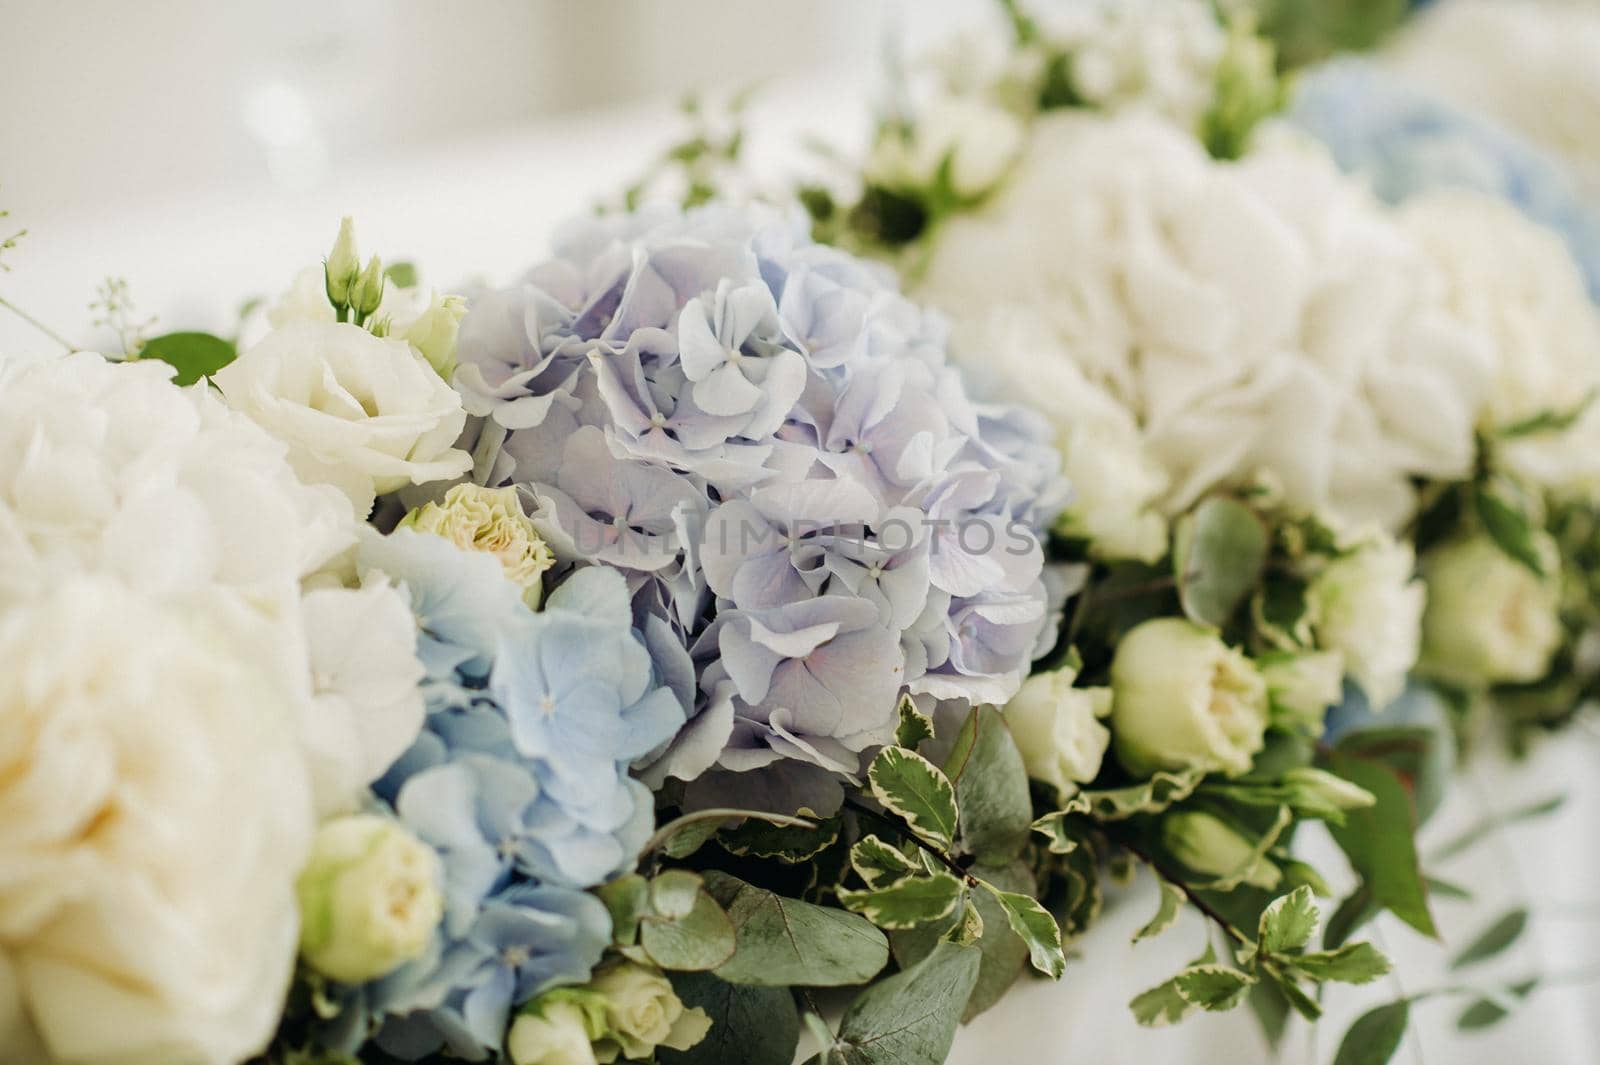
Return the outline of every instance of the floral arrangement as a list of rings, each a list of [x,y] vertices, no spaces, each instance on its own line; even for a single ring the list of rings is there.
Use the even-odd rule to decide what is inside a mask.
[[[1273,1032],[1391,965],[1358,931],[1380,911],[1432,936],[1432,900],[1413,834],[1439,800],[1458,741],[1480,720],[1553,727],[1595,695],[1598,317],[1589,216],[1561,168],[1518,140],[1344,64],[1285,83],[1272,40],[1198,0],[1145,0],[1036,12],[1007,3],[1008,42],[916,73],[842,187],[799,189],[804,210],[715,196],[739,136],[689,158],[688,207],[639,203],[660,174],[623,195],[623,208],[572,221],[517,283],[458,296],[418,284],[413,266],[359,256],[353,225],[237,338],[119,328],[125,349],[0,363],[0,704],[0,1061],[293,1065],[441,1060],[682,1065],[939,1065],[962,1022],[994,1006],[1017,981],[1105,963],[1070,953],[1122,883],[1147,874],[1160,901],[1134,942],[1164,933],[1188,906],[1208,923],[1205,953],[1128,1004],[1145,1026],[1250,1004]],[[1340,1060],[1388,1061],[1406,1023],[1403,1002],[1357,1021]],[[1294,846],[1312,821],[1327,828],[1357,886],[1323,918],[1330,879]]]

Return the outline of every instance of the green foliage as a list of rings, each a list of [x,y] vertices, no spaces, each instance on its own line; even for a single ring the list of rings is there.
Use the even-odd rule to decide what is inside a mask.
[[[649,884],[649,910],[638,915],[638,947],[631,948],[662,969],[673,971],[709,971],[730,960],[735,952],[735,930],[729,916],[705,889],[699,876],[685,870],[668,870]]]
[[[1238,159],[1244,155],[1255,129],[1261,122],[1281,109],[1286,99],[1286,91],[1276,72],[1276,53],[1273,43],[1257,36],[1254,17],[1241,15],[1235,17],[1229,28],[1228,45],[1215,71],[1213,103],[1202,119],[1201,139],[1213,157],[1225,160]]]
[[[1296,70],[1341,51],[1360,51],[1374,48],[1405,19],[1410,5],[1408,0],[1260,0],[1258,7],[1262,20],[1262,32],[1276,42],[1280,70]]]
[[[1392,1059],[1402,1040],[1409,1018],[1410,1001],[1402,999],[1373,1009],[1362,1015],[1351,1027],[1342,1041],[1333,1065],[1384,1065]]]
[[[918,708],[908,693],[903,695],[898,705],[898,723],[895,735],[895,745],[906,749],[915,750],[922,741],[934,737],[934,726],[932,720]]]
[[[851,847],[849,863],[870,889],[876,889],[890,886],[918,873],[922,868],[906,857],[904,853],[885,843],[875,835],[867,835]]]
[[[1269,904],[1260,919],[1258,933],[1258,950],[1270,954],[1302,949],[1309,941],[1317,926],[1319,912],[1309,888],[1301,887]]]
[[[869,781],[874,795],[884,807],[902,819],[916,835],[937,848],[948,852],[956,836],[958,818],[955,791],[948,778],[936,767],[916,753],[903,748],[889,747],[880,752],[869,768]]]
[[[1060,810],[1043,816],[1034,822],[1033,829],[1052,840],[1059,838],[1059,822],[1074,815],[1083,815],[1097,821],[1110,822],[1122,821],[1138,815],[1158,813],[1189,797],[1199,785],[1205,774],[1200,770],[1187,770],[1179,772],[1158,771],[1148,780],[1116,789],[1079,791]]]
[[[1383,976],[1391,971],[1392,965],[1388,959],[1367,942],[1345,945],[1333,951],[1299,954],[1288,960],[1289,967],[1313,980],[1320,982],[1331,981],[1352,984],[1364,984]]]
[[[1176,523],[1173,533],[1173,568],[1183,612],[1194,622],[1220,629],[1225,627],[1243,602],[1258,586],[1268,553],[1268,539],[1265,526],[1250,508],[1237,500],[1219,496],[1208,497]]]
[[[144,342],[137,353],[140,359],[154,359],[168,363],[177,369],[174,379],[177,384],[187,386],[212,375],[233,361],[237,356],[237,349],[228,340],[203,332],[174,332],[155,337]]]
[[[608,882],[597,889],[596,893],[607,908],[612,918],[614,942],[620,946],[630,946],[636,942],[640,920],[650,909],[650,886],[645,877],[637,874],[629,874]]]
[[[777,824],[765,819],[752,818],[733,829],[724,829],[717,837],[718,844],[731,854],[776,859],[789,863],[799,863],[809,861],[838,841],[842,825],[840,818],[833,817],[817,821],[814,826]]]
[[[1458,1016],[1457,1024],[1460,1029],[1470,1031],[1489,1027],[1509,1016],[1513,1008],[1519,1004],[1539,986],[1538,978],[1529,978],[1504,988],[1502,994],[1477,998]]]
[[[961,842],[966,852],[989,864],[1003,864],[1015,858],[1027,842],[1032,821],[1032,805],[1024,762],[1000,713],[994,707],[980,706],[969,713],[943,770],[954,785],[961,829]]]
[[[940,920],[952,913],[962,896],[963,882],[950,873],[940,870],[934,872],[901,878],[885,886],[861,890],[839,889],[838,900],[848,909],[865,917],[880,928],[893,930],[912,928]]]
[[[1010,928],[1028,946],[1030,961],[1034,968],[1055,980],[1064,973],[1065,959],[1059,928],[1055,920],[1043,906],[1029,894],[1003,891],[981,880],[980,885],[996,899],[1004,913]]]
[[[948,1055],[963,1008],[977,980],[981,957],[977,948],[940,941],[924,959],[904,971],[868,987],[846,1010],[833,1046],[822,1055],[828,1065],[939,1065]]]
[[[1567,800],[1565,794],[1558,794],[1504,811],[1493,812],[1431,852],[1430,859],[1435,862],[1447,861],[1465,852],[1498,831],[1520,822],[1545,816],[1559,810]]]
[[[981,954],[979,975],[962,1017],[964,1022],[994,1005],[1015,982],[1029,962],[1031,948],[1012,929],[996,895],[990,891],[969,892],[966,908],[960,911],[960,921],[978,924],[980,933],[975,943]],[[926,957],[940,940],[959,940],[963,933],[953,915],[944,921],[892,934],[891,943],[896,958],[902,967],[909,967]],[[973,866],[972,874],[986,884],[1032,897],[1037,889],[1034,878],[1023,863],[1015,862],[1005,867]]]
[[[1374,806],[1349,812],[1345,825],[1329,826],[1335,839],[1362,878],[1373,902],[1387,909],[1426,936],[1437,936],[1415,847],[1413,813],[1409,797],[1399,779],[1385,766],[1335,753],[1331,767],[1340,776],[1372,794],[1376,800]]]
[[[880,931],[861,916],[789,898],[715,871],[706,875],[708,889],[726,909],[736,936],[737,950],[716,971],[717,977],[732,983],[772,986],[842,986],[863,983],[877,974],[888,961],[888,942]]]
[[[404,289],[411,288],[417,285],[419,280],[419,273],[415,264],[409,261],[396,261],[388,264],[383,271],[383,276],[398,288]]]
[[[1537,525],[1524,508],[1487,486],[1482,486],[1475,495],[1477,517],[1486,533],[1504,553],[1524,566],[1536,575],[1543,577],[1547,572],[1547,561],[1540,552],[1535,537]]]
[[[792,1065],[799,1038],[800,1020],[792,994],[787,988],[733,984],[707,973],[670,973],[674,990],[686,1007],[703,1009],[713,1022],[705,1039],[685,1052],[659,1047],[656,1054],[661,1065],[723,1065],[736,1061],[746,1065]]]
[[[1524,907],[1516,907],[1502,915],[1487,927],[1451,960],[1451,969],[1460,969],[1494,957],[1510,948],[1525,932],[1529,919],[1529,911]]]
[[[1160,895],[1156,914],[1144,925],[1133,934],[1132,942],[1136,943],[1164,932],[1175,924],[1184,900],[1184,896],[1181,890],[1166,880],[1158,880]]]

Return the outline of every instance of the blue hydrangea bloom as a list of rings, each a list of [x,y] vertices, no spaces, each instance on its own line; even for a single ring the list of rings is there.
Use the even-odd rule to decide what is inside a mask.
[[[782,766],[856,774],[864,750],[889,740],[903,691],[931,704],[1003,702],[1054,637],[1041,540],[1067,495],[1048,426],[1027,411],[974,404],[945,356],[943,324],[902,298],[887,270],[811,241],[799,213],[715,205],[687,212],[657,209],[575,222],[558,236],[555,254],[513,287],[479,298],[460,327],[458,386],[481,425],[479,453],[488,484],[519,484],[535,502],[534,522],[564,563],[612,566],[627,577],[635,625],[688,724],[668,747],[638,752],[647,782]],[[504,700],[518,742],[537,755],[548,744],[582,747],[568,722],[542,708],[566,656],[601,656],[572,635],[569,648],[546,660],[523,656],[515,674],[522,700]],[[623,708],[632,692],[590,690],[571,697],[578,720],[632,728],[628,713],[653,722],[668,715],[656,704]],[[593,731],[599,743],[621,742],[612,731]]]
[[[1379,196],[1394,203],[1439,187],[1465,188],[1502,198],[1519,207],[1529,218],[1560,233],[1587,278],[1591,295],[1600,301],[1600,218],[1561,163],[1526,141],[1488,121],[1454,109],[1384,72],[1368,61],[1348,59],[1328,64],[1300,78],[1288,118],[1329,146],[1342,169],[1366,176]]]
[[[632,761],[667,744],[685,723],[683,704],[656,669],[642,633],[636,632],[629,590],[620,574],[600,567],[575,572],[548,596],[541,611],[531,611],[493,557],[463,550],[443,538],[405,528],[385,537],[372,534],[362,543],[359,566],[380,569],[404,589],[418,620],[429,714],[422,735],[374,787],[375,796],[441,856],[446,915],[430,954],[361,989],[345,989],[345,1008],[329,1031],[338,1046],[356,1046],[371,1030],[387,1053],[413,1061],[441,1052],[480,1061],[498,1052],[512,1008],[553,985],[584,982],[612,937],[608,911],[587,889],[631,868],[654,826],[654,796],[628,772]]]

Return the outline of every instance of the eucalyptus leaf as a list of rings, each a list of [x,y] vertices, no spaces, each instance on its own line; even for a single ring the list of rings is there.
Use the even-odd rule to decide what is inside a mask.
[[[1022,757],[999,711],[989,706],[978,706],[970,712],[943,770],[955,788],[963,844],[967,852],[988,864],[1003,864],[1015,858],[1027,841],[1033,816],[1027,773]]]
[[[151,338],[139,349],[138,358],[142,360],[160,360],[176,368],[175,383],[182,386],[191,385],[203,378],[211,376],[235,360],[238,354],[234,344],[223,338],[205,332],[175,332]]]
[[[963,1007],[971,993],[979,971],[980,957],[978,949],[942,941],[918,964],[867,988],[849,1007],[840,1024],[832,1060],[839,1065],[941,1065],[948,1056]]]
[[[639,946],[658,967],[670,971],[709,971],[732,959],[736,945],[735,929],[727,913],[697,883],[689,910],[669,916],[646,916],[641,919],[639,930]],[[672,907],[679,906],[678,885],[674,882],[663,896]],[[652,883],[652,901],[658,898],[655,888],[662,878]]]
[[[731,984],[707,973],[670,973],[673,989],[686,1007],[703,1009],[713,1022],[704,1040],[684,1052],[661,1046],[656,1052],[661,1065],[727,1065],[730,1061],[748,1065],[792,1065],[799,1038],[800,1020],[790,989]]]
[[[640,918],[649,910],[649,884],[642,875],[630,874],[615,879],[599,887],[596,892],[611,914],[614,942],[620,945],[630,945],[636,940]]]
[[[863,983],[877,974],[888,961],[888,943],[882,933],[864,918],[844,911],[788,898],[719,873],[707,873],[707,887],[724,906],[736,932],[737,950],[716,972],[719,978],[735,983],[774,986],[843,986]]]
[[[1334,1065],[1385,1065],[1392,1060],[1402,1041],[1409,1018],[1410,1002],[1403,999],[1373,1009],[1362,1015],[1350,1028],[1342,1041],[1334,1061]]]
[[[702,881],[699,875],[686,870],[672,869],[660,874],[649,883],[650,901],[653,912],[660,917],[670,919],[679,919],[687,916],[694,910],[702,890]]]
[[[959,822],[954,789],[948,778],[925,758],[904,748],[890,747],[880,752],[869,768],[869,781],[874,795],[882,805],[905,821],[912,831],[934,846],[946,851],[952,847]]]
[[[1517,907],[1505,913],[1470,942],[1451,962],[1451,969],[1459,969],[1491,958],[1505,951],[1519,939],[1526,929],[1529,921],[1529,911],[1523,907]]]
[[[949,873],[942,871],[900,879],[885,887],[859,890],[841,889],[838,893],[839,901],[848,909],[863,916],[879,928],[890,929],[907,929],[939,921],[952,913],[961,897],[963,886],[961,881]]]
[[[1226,626],[1241,604],[1259,586],[1269,547],[1266,526],[1245,504],[1227,497],[1215,496],[1203,500],[1192,512],[1179,519],[1173,532],[1173,565],[1183,612],[1194,622],[1220,629]]]

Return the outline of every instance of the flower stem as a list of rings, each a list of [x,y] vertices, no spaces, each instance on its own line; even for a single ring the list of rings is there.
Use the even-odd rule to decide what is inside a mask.
[[[58,344],[68,353],[79,349],[61,335],[18,306],[0,296],[0,306],[9,311]]]

